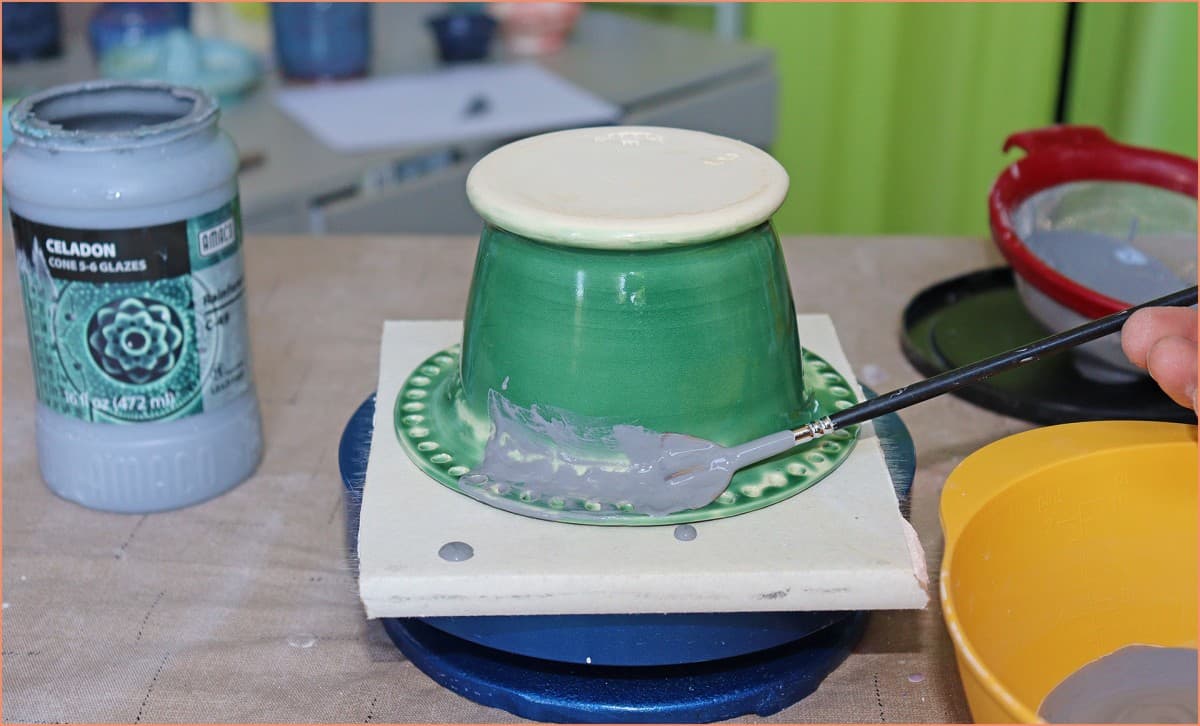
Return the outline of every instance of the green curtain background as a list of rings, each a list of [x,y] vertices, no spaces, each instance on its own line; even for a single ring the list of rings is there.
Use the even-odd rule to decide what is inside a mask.
[[[775,219],[783,233],[986,235],[986,194],[998,172],[1015,157],[1000,152],[1004,138],[1012,132],[1053,123],[1063,61],[1067,4],[797,4],[747,3],[745,7],[745,39],[773,49],[780,78],[779,134],[772,151],[788,170],[792,181],[790,197]],[[1083,3],[1078,7],[1067,99],[1067,121],[1100,125],[1120,140],[1196,155],[1196,5]],[[712,28],[712,8],[704,5],[606,5],[648,19],[706,31]]]
[[[1112,136],[1126,142],[1160,148],[1195,157],[1197,149],[1197,6],[1193,3],[1166,4],[1098,3],[1081,7],[1068,96],[1068,120],[1102,126]]]

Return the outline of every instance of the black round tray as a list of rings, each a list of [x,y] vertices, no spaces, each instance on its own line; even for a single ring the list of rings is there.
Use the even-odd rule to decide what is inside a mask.
[[[1049,334],[1026,310],[1016,292],[1011,268],[991,268],[953,278],[923,290],[909,302],[903,313],[902,348],[907,360],[924,375],[930,376],[1041,338]],[[1109,384],[1088,380],[1077,372],[1068,354],[1055,355],[959,389],[954,395],[992,411],[1042,425],[1092,420],[1154,420],[1195,424],[1195,413],[1172,402],[1149,377],[1133,383]]]

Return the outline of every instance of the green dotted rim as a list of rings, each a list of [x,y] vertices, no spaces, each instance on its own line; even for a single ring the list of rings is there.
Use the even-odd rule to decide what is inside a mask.
[[[448,488],[491,506],[525,516],[567,523],[618,526],[652,526],[702,522],[750,512],[787,499],[817,484],[847,458],[857,441],[859,426],[851,426],[800,446],[787,453],[736,473],[726,491],[706,507],[660,516],[635,512],[628,504],[591,501],[566,502],[561,497],[539,498],[523,490],[506,491],[496,484],[471,485],[459,480],[481,461],[485,442],[474,438],[458,419],[449,387],[457,374],[460,347],[456,345],[429,357],[409,375],[397,397],[393,408],[395,433],[406,454],[425,473]],[[821,357],[805,349],[803,359],[805,380],[815,404],[814,419],[855,404],[857,400],[846,379]]]

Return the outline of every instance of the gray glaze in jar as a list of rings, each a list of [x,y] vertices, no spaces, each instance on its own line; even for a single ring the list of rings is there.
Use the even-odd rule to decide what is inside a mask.
[[[159,83],[98,81],[50,89],[21,100],[10,114],[14,141],[4,155],[4,189],[12,219],[37,391],[37,448],[42,475],[54,493],[89,507],[117,512],[148,512],[182,507],[213,497],[244,481],[258,464],[262,449],[260,416],[250,368],[236,172],[239,160],[231,139],[219,129],[216,103],[204,93]]]

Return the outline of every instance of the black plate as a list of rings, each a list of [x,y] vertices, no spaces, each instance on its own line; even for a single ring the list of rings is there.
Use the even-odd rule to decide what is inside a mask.
[[[1049,332],[1030,316],[1017,294],[1010,268],[992,268],[953,278],[922,291],[905,307],[901,340],[904,355],[921,374],[931,376],[1046,336]],[[1174,403],[1148,378],[1129,384],[1098,383],[1079,375],[1068,353],[1055,355],[958,390],[955,395],[989,410],[1042,425],[1092,420],[1154,420],[1195,424],[1195,413]]]

